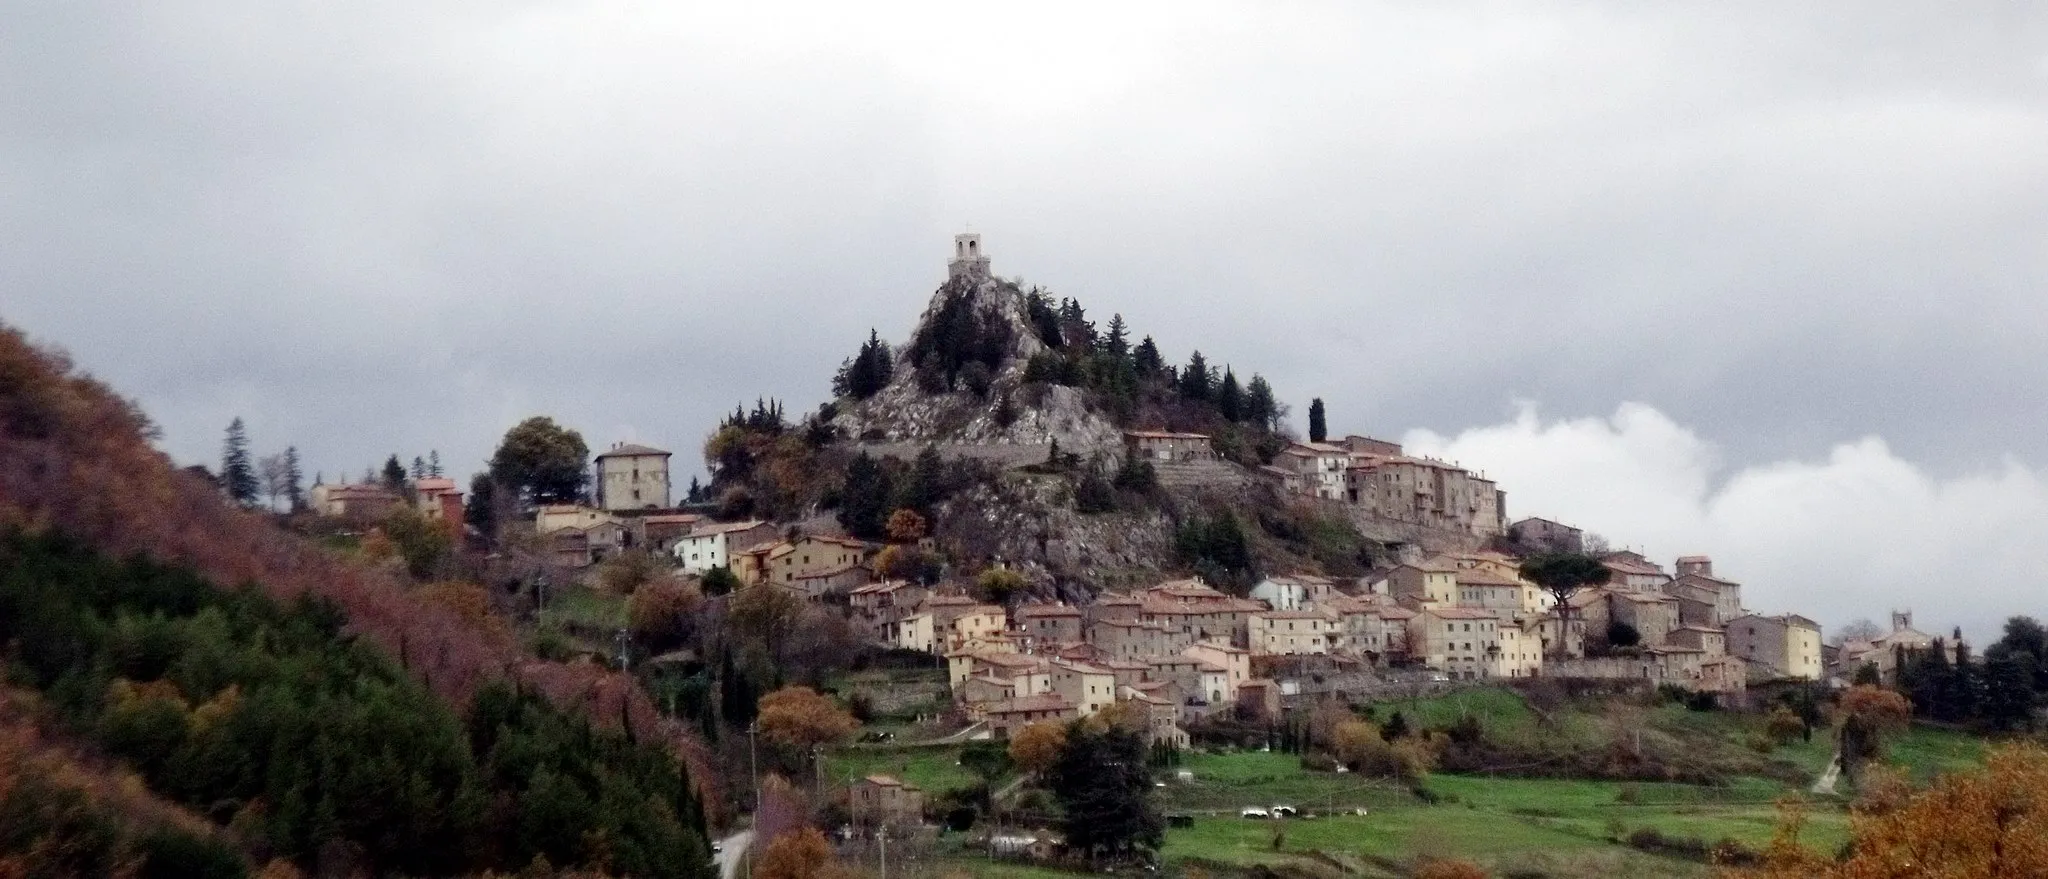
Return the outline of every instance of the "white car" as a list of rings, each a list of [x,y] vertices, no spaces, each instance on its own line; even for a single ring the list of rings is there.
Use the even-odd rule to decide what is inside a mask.
[[[1286,805],[1276,805],[1271,807],[1268,811],[1271,817],[1276,818],[1291,818],[1297,816],[1298,810],[1294,807]]]
[[[1271,817],[1267,810],[1255,807],[1247,807],[1241,810],[1240,815],[1242,818],[1253,819],[1266,819]]]

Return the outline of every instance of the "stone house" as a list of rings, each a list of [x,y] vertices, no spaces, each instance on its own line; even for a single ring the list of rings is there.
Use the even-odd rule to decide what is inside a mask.
[[[1821,630],[1819,623],[1795,614],[1768,616],[1750,614],[1731,620],[1726,629],[1728,654],[1744,659],[1760,669],[1763,674],[1773,677],[1818,680],[1823,676]]]
[[[1665,642],[1673,646],[1699,649],[1705,657],[1722,656],[1727,654],[1725,629],[1692,625],[1681,625],[1670,633]]]
[[[1126,453],[1132,460],[1140,460],[1155,464],[1179,464],[1215,460],[1215,453],[1209,436],[1203,434],[1150,430],[1138,430],[1124,432]]]
[[[1458,570],[1454,577],[1457,606],[1489,609],[1506,615],[1525,610],[1529,593],[1536,591],[1517,578],[1501,575],[1489,569],[1476,567]]]
[[[921,824],[925,801],[923,792],[918,788],[887,775],[870,775],[854,783],[850,795],[849,809],[854,822],[862,826]]]
[[[1609,619],[1633,627],[1640,636],[1640,645],[1648,647],[1665,645],[1667,635],[1679,626],[1679,609],[1677,600],[1661,593],[1618,591],[1609,590]]]
[[[1337,619],[1331,614],[1318,610],[1302,611],[1271,611],[1252,614],[1249,623],[1250,650],[1255,655],[1325,655],[1333,651],[1342,633]]]
[[[643,445],[618,443],[594,458],[595,479],[594,486],[597,506],[608,511],[669,508],[671,497],[669,466],[671,453]]]
[[[1347,495],[1347,472],[1351,465],[1351,453],[1345,447],[1327,443],[1297,442],[1289,445],[1274,458],[1272,465],[1297,475],[1301,481],[1303,494],[1326,500],[1344,500]]]
[[[1705,556],[1689,556],[1678,559],[1679,576],[1661,587],[1666,593],[1689,603],[1691,607],[1680,607],[1685,624],[1719,627],[1742,614],[1741,589],[1740,584],[1713,576],[1711,559]]]
[[[1055,694],[1022,696],[987,706],[984,712],[992,739],[1005,742],[1026,726],[1042,722],[1066,722],[1079,718],[1077,707]]]
[[[1641,555],[1631,551],[1619,551],[1602,555],[1602,563],[1610,572],[1609,588],[1619,591],[1645,593],[1661,593],[1663,585],[1672,579],[1662,568]]]
[[[1470,680],[1490,677],[1495,665],[1494,658],[1500,651],[1499,617],[1492,612],[1479,609],[1432,605],[1421,608],[1410,625],[1410,644],[1415,657],[1426,666],[1444,673],[1455,680]]]
[[[1249,599],[1263,602],[1270,610],[1287,611],[1303,609],[1336,592],[1335,584],[1330,578],[1304,574],[1267,576],[1249,591]]]
[[[1127,687],[1120,690],[1120,700],[1131,705],[1140,712],[1145,725],[1147,745],[1164,744],[1171,747],[1185,749],[1189,744],[1189,735],[1179,726],[1180,707],[1169,700],[1136,688]]]
[[[1508,536],[1517,543],[1523,546],[1558,552],[1580,553],[1584,551],[1584,534],[1581,529],[1540,517],[1530,517],[1515,522],[1509,526]]]
[[[1016,631],[1045,643],[1066,643],[1083,641],[1085,634],[1085,616],[1081,609],[1069,605],[1032,603],[1019,606],[1013,615]]]
[[[1051,671],[1053,692],[1075,707],[1081,717],[1088,717],[1115,702],[1118,690],[1114,673],[1109,670],[1088,664],[1056,660],[1051,663]]]
[[[898,649],[934,653],[938,653],[940,644],[937,634],[934,615],[928,612],[920,612],[899,619],[886,625],[884,630],[885,642]]]

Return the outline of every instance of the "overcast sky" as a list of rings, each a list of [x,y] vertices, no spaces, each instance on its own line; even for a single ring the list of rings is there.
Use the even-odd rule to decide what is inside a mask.
[[[1333,430],[1408,435],[1505,480],[1511,512],[1574,515],[1620,544],[1712,554],[1770,610],[1805,609],[1833,623],[1929,595],[1959,622],[1982,625],[2008,609],[2044,613],[2038,556],[2048,458],[2048,12],[2035,3],[958,4],[0,3],[0,315],[138,397],[165,429],[164,447],[182,462],[217,458],[220,429],[237,414],[262,452],[297,444],[312,469],[358,473],[387,454],[439,450],[459,476],[480,467],[502,430],[526,414],[546,413],[582,430],[594,447],[631,438],[673,449],[690,462],[718,413],[762,394],[815,406],[831,371],[873,327],[899,340],[941,277],[951,234],[972,225],[998,271],[1080,298],[1100,321],[1117,311],[1175,358],[1199,347],[1212,361],[1266,374],[1300,418],[1313,395],[1328,401]],[[1864,495],[1833,491],[1845,475],[1881,470],[1904,482]],[[1950,624],[1923,597],[1922,628]]]

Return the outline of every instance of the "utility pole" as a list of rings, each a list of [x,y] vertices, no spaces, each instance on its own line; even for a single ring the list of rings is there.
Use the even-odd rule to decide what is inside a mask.
[[[622,672],[629,671],[630,659],[630,642],[628,629],[621,626],[615,636],[618,644],[620,668]]]

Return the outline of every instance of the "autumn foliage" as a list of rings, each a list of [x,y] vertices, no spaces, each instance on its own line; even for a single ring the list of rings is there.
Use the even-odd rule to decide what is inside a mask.
[[[1816,853],[1799,842],[1801,816],[1790,806],[1760,869],[1724,873],[1730,879],[1989,879],[1996,877],[2048,876],[2048,748],[2035,744],[2014,744],[1992,751],[1984,768],[1945,776],[1928,789],[1903,802],[1876,809],[1861,809],[1851,817],[1852,841],[1847,857],[1839,861]]]
[[[752,872],[755,879],[849,879],[855,874],[835,860],[831,846],[822,833],[813,828],[805,828],[778,836],[764,850]]]
[[[1432,860],[1420,868],[1415,874],[1416,879],[1487,879],[1488,875],[1485,870],[1468,861],[1449,859]]]
[[[182,470],[149,443],[156,430],[138,407],[74,366],[62,352],[40,350],[13,328],[0,325],[0,525],[63,531],[113,558],[137,554],[191,569],[217,584],[255,583],[281,601],[311,592],[333,601],[346,615],[350,632],[390,653],[435,693],[460,707],[487,681],[512,678],[567,708],[580,708],[607,727],[629,722],[637,736],[665,736],[687,761],[709,804],[722,802],[710,760],[686,729],[662,721],[648,697],[629,677],[592,666],[573,667],[530,660],[504,631],[465,619],[466,608],[416,593],[396,573],[335,554],[278,527],[263,515],[237,509],[206,478]]]
[[[804,749],[841,742],[859,728],[859,722],[833,699],[807,687],[792,685],[763,696],[759,703],[758,725],[763,737],[788,746]]]

